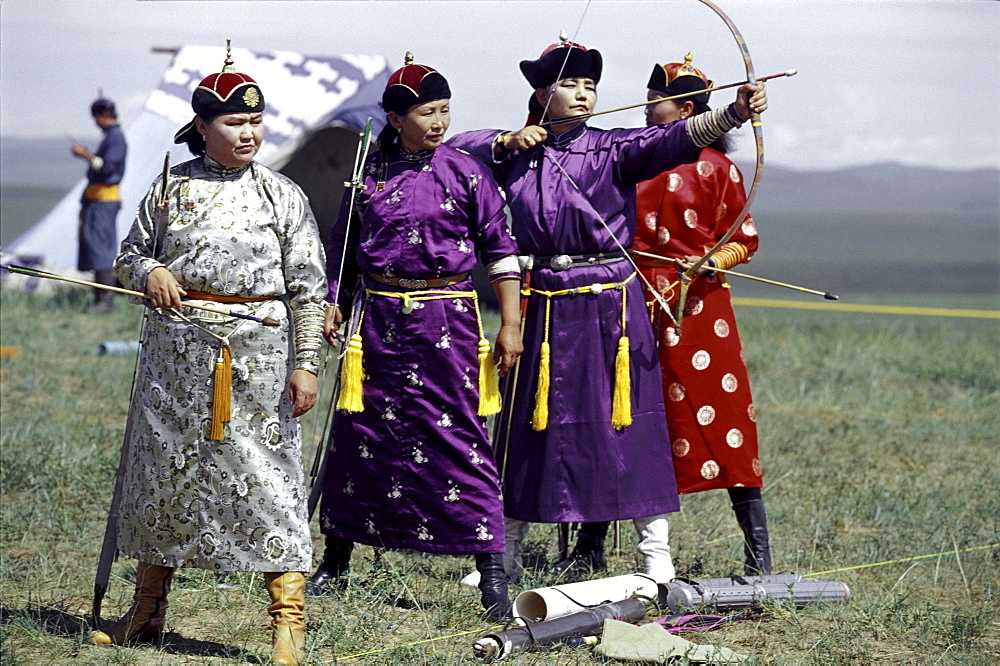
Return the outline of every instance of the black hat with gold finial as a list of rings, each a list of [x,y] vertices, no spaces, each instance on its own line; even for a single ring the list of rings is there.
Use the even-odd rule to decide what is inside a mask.
[[[693,53],[687,53],[683,63],[669,63],[662,65],[655,65],[647,85],[648,89],[664,93],[669,96],[682,94],[710,88],[712,84],[702,72],[691,64],[693,57]],[[702,95],[694,95],[688,98],[692,101],[697,102],[707,103],[711,93],[707,92]]]
[[[390,77],[382,97],[382,106],[385,111],[404,115],[411,106],[441,99],[451,99],[451,92],[447,80],[436,70],[426,65],[414,64],[412,53],[406,52],[404,60],[404,66],[393,73]]]
[[[205,120],[210,120],[221,114],[230,113],[256,113],[264,111],[265,103],[263,95],[258,84],[248,75],[236,72],[231,55],[230,40],[227,39],[227,55],[221,72],[207,76],[199,83],[192,96],[192,107],[197,116]],[[196,131],[193,120],[175,134],[174,143],[182,143],[187,141],[188,132]]]

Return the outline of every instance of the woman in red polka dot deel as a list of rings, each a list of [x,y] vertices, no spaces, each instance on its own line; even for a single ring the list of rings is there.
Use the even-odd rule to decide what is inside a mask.
[[[669,318],[652,302],[653,323],[657,330],[667,420],[678,492],[685,493],[727,488],[744,538],[745,574],[769,573],[771,566],[767,523],[761,491],[763,480],[758,451],[756,422],[749,381],[726,280],[711,267],[726,268],[749,261],[759,245],[754,220],[749,215],[730,240],[691,283],[683,317],[683,335],[679,337]],[[679,167],[637,186],[637,229],[633,249],[674,260],[678,263],[636,257],[643,273],[671,306],[677,306],[679,273],[709,250],[727,232],[746,201],[742,174],[725,155],[729,147],[726,136],[703,149],[698,161]],[[649,99],[702,90],[711,85],[700,71],[690,65],[690,54],[685,62],[656,66],[649,82]],[[647,125],[665,124],[707,111],[709,93],[646,106]],[[576,564],[603,562],[603,539],[608,523],[586,523],[581,527],[580,539],[570,558],[556,566],[561,570]]]

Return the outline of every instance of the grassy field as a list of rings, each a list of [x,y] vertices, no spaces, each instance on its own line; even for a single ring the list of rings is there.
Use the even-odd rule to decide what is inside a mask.
[[[1000,547],[963,551],[1000,542],[1000,371],[997,364],[1000,330],[995,321],[898,317],[740,308],[738,314],[755,389],[776,569],[802,573],[841,570],[824,576],[848,582],[854,594],[850,604],[797,610],[774,604],[758,617],[692,639],[731,647],[757,663],[995,663],[1000,660]],[[112,317],[82,315],[88,295],[75,291],[49,298],[2,292],[2,345],[19,348],[0,362],[0,522],[0,662],[4,664],[65,663],[161,664],[266,662],[269,651],[267,600],[259,575],[234,575],[229,589],[219,589],[215,576],[199,570],[180,571],[171,595],[167,634],[160,645],[104,649],[85,644],[93,578],[124,425],[134,356],[97,356],[101,341],[137,338],[141,309],[121,303]],[[475,664],[470,645],[490,627],[479,618],[478,591],[457,582],[472,568],[471,559],[377,552],[364,546],[356,551],[349,587],[342,594],[308,602],[308,640],[314,662]],[[723,492],[688,495],[672,524],[672,542],[679,572],[692,576],[721,576],[738,571],[742,556],[737,527]],[[556,557],[555,529],[546,525],[533,530],[528,553],[538,566],[527,573],[524,588],[551,583],[543,565]],[[115,566],[103,616],[115,618],[129,605],[136,563],[124,559]],[[574,664],[598,661],[587,648],[563,648],[517,657],[515,664]],[[638,569],[631,526],[622,524],[623,548],[610,559],[612,575]],[[308,464],[320,432],[321,407],[304,419]],[[961,306],[989,307],[991,296]]]

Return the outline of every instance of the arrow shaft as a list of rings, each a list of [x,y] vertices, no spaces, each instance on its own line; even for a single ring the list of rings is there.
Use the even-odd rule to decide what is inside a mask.
[[[781,282],[759,277],[726,269],[716,268],[712,268],[710,270],[716,272],[790,289],[802,292],[826,297],[828,293],[799,286]],[[630,254],[650,259],[657,260],[676,265],[676,260],[671,258],[635,250],[630,250]]]
[[[542,123],[542,126],[551,126],[584,120],[598,116],[647,106],[658,103],[691,97],[715,91],[727,89],[744,85],[747,81],[741,81],[670,96],[657,98],[615,108],[572,117],[556,119]],[[792,76],[796,70],[789,70],[782,73],[757,78],[755,82],[762,82],[776,78]]]
[[[5,264],[4,268],[11,272],[42,278],[55,280],[109,291],[148,300],[149,296],[142,292],[127,289],[69,277],[22,267]],[[184,301],[181,306],[185,307],[243,319],[248,319],[260,323],[267,324],[264,319],[250,315],[230,311],[209,306],[197,305]]]

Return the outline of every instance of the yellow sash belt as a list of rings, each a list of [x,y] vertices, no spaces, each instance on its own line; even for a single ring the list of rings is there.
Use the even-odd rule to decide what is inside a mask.
[[[83,192],[83,198],[89,201],[106,202],[119,202],[121,201],[119,184],[112,185],[100,183],[90,183]]]
[[[555,291],[547,291],[530,288],[522,291],[522,295],[539,294],[546,298],[545,308],[544,335],[540,348],[538,383],[535,396],[535,407],[532,419],[533,430],[540,431],[547,429],[549,418],[550,367],[551,358],[550,337],[551,303],[553,297],[593,293],[597,294],[607,290],[616,289],[620,290],[622,295],[622,308],[621,321],[622,333],[618,343],[615,365],[615,379],[612,400],[612,426],[620,430],[632,424],[631,405],[629,340],[626,334],[626,326],[627,296],[626,285],[636,277],[638,273],[632,273],[627,279],[616,283],[601,283],[580,287]]]
[[[363,412],[363,353],[361,332],[368,299],[374,296],[401,300],[401,312],[408,314],[412,313],[416,302],[460,298],[472,298],[475,309],[480,338],[478,345],[479,375],[479,400],[478,415],[483,416],[493,415],[500,411],[500,400],[497,371],[490,344],[484,333],[478,302],[478,294],[474,291],[454,291],[432,290],[401,292],[378,291],[367,289],[365,306],[361,310],[356,330],[349,340],[341,367],[341,377],[340,394],[336,405],[337,409],[350,412]]]

